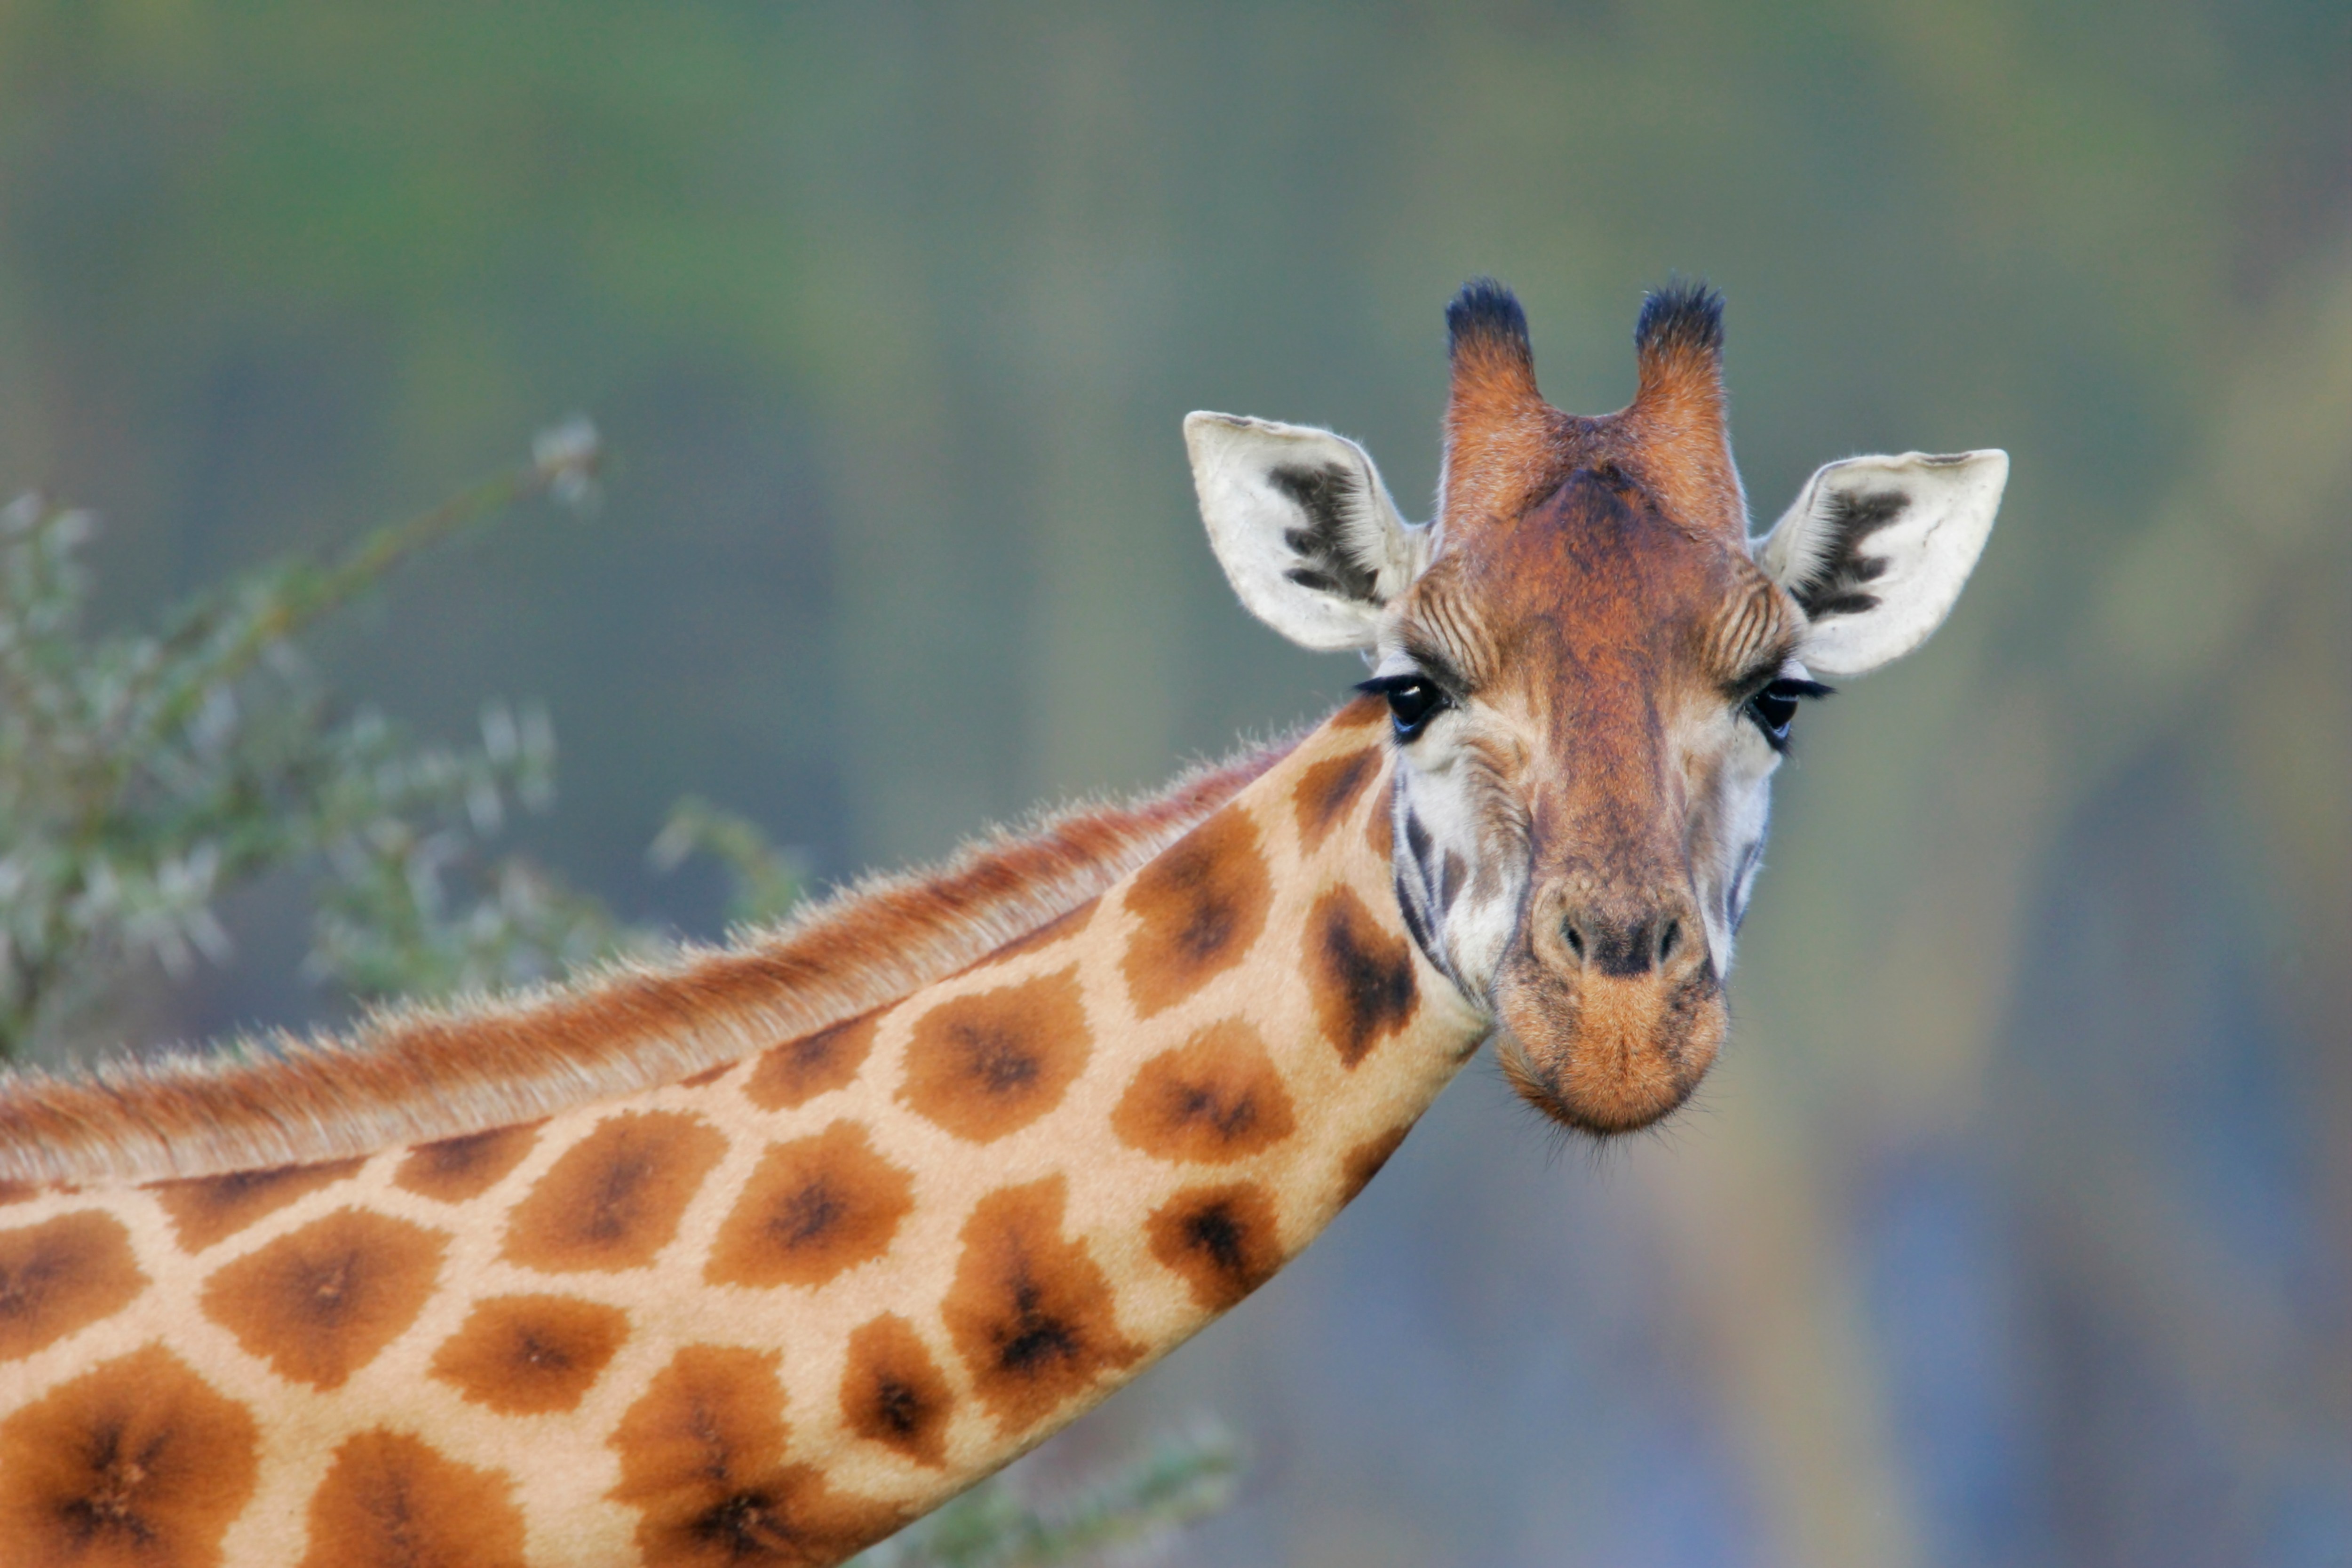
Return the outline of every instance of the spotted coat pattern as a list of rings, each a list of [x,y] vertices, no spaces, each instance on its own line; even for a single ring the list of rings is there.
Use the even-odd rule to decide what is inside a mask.
[[[1299,1251],[1370,1176],[1481,1037],[1485,1025],[1405,937],[1391,888],[1389,766],[1377,703],[1353,702],[1185,837],[1106,893],[976,965],[864,1016],[674,1083],[501,1129],[281,1169],[121,1186],[0,1189],[0,1558],[12,1564],[264,1565],[834,1563],[1008,1461],[1234,1305]]]

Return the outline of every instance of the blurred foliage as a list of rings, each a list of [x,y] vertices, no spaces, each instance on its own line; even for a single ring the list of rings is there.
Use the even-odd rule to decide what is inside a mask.
[[[1231,1503],[1240,1460],[1233,1440],[1212,1430],[1165,1436],[1143,1453],[1048,1507],[1031,1500],[1018,1482],[1000,1477],[974,1487],[895,1538],[854,1560],[864,1568],[1048,1568],[1145,1552],[1164,1544],[1181,1528],[1223,1510]]]
[[[184,979],[198,955],[225,963],[231,942],[213,907],[224,891],[282,868],[321,858],[333,873],[316,931],[315,971],[361,998],[513,983],[611,945],[614,934],[593,901],[561,893],[509,861],[493,868],[499,896],[454,915],[440,888],[444,867],[499,828],[506,798],[542,806],[551,789],[553,739],[543,713],[487,710],[479,750],[417,749],[372,710],[341,717],[290,640],[428,545],[538,493],[580,505],[593,480],[597,439],[583,421],[542,437],[527,468],[492,479],[419,518],[378,531],[331,569],[296,560],[270,563],[171,608],[158,631],[89,637],[83,620],[93,584],[79,556],[93,531],[89,516],[26,496],[0,510],[0,1059],[104,1030],[129,971],[148,959]]]
[[[625,928],[603,904],[516,855],[490,852],[510,805],[542,811],[553,796],[554,734],[542,710],[486,707],[478,748],[419,746],[372,708],[343,714],[291,640],[425,547],[538,494],[578,510],[590,502],[599,443],[583,420],[542,435],[526,468],[488,480],[424,516],[375,531],[331,569],[296,560],[272,563],[171,609],[157,630],[89,637],[83,622],[93,583],[79,556],[93,530],[89,515],[26,496],[0,510],[0,1060],[104,1040],[129,976],[148,960],[184,980],[199,957],[226,963],[232,942],[214,906],[236,887],[286,869],[322,869],[308,971],[358,1001],[486,992],[553,979],[597,958],[658,946],[655,933]],[[652,853],[665,870],[702,851],[731,874],[737,921],[773,921],[796,902],[805,877],[797,858],[771,845],[754,825],[691,799],[678,805]]]
[[[730,926],[758,926],[782,918],[798,900],[809,876],[805,861],[797,853],[772,846],[762,829],[751,820],[690,795],[675,805],[668,821],[648,852],[651,863],[659,870],[672,869],[698,852],[713,857],[731,876],[732,890],[725,909]]]

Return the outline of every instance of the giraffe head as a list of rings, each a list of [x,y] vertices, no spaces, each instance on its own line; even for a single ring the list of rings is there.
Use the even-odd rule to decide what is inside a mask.
[[[1502,1067],[1524,1097],[1561,1123],[1602,1135],[1645,1126],[1684,1102],[1715,1058],[1727,1027],[1723,982],[1767,834],[1769,787],[1800,702],[1917,647],[1948,613],[1989,533],[2008,470],[2003,452],[1853,458],[1822,467],[1769,534],[1751,540],[1723,410],[1720,297],[1696,287],[1650,295],[1635,329],[1639,388],[1630,406],[1601,417],[1563,415],[1538,395],[1523,312],[1507,289],[1479,279],[1450,306],[1451,374],[1437,519],[1407,524],[1365,451],[1328,431],[1200,413],[1185,423],[1197,488],[1213,544],[1246,607],[1308,648],[1361,650],[1393,720],[1395,887],[1406,922],[1431,960],[1496,1021]]]

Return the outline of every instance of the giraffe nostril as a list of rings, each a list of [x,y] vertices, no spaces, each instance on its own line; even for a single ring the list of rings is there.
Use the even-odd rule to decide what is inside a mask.
[[[1693,955],[1704,953],[1704,938],[1692,927],[1686,905],[1669,914],[1653,903],[1646,908],[1629,900],[1622,909],[1591,903],[1578,904],[1558,915],[1554,939],[1566,952],[1554,954],[1563,968],[1593,972],[1613,978],[1626,979],[1667,970],[1676,963],[1699,961]]]

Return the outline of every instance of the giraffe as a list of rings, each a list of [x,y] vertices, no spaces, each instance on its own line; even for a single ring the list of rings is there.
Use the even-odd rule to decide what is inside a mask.
[[[1571,417],[1542,402],[1517,302],[1482,279],[1448,308],[1451,372],[1437,518],[1407,524],[1362,448],[1325,430],[1202,413],[1185,429],[1210,540],[1246,608],[1307,647],[1362,652],[1371,678],[1322,723],[1125,805],[1076,810],[971,846],[927,874],[858,885],[774,931],[528,996],[381,1015],[346,1041],[267,1041],[227,1055],[0,1082],[0,1559],[20,1565],[824,1564],[843,1559],[1021,1454],[1246,1296],[1304,1247],[1379,1170],[1435,1095],[1490,1035],[1517,1090],[1563,1124],[1601,1136],[1654,1122],[1689,1096],[1725,1034],[1723,983],[1764,839],[1766,792],[1798,702],[1916,646],[1947,614],[1986,538],[2007,472],[2001,453],[1852,458],[1820,469],[1772,531],[1753,542],[1724,426],[1719,297],[1692,286],[1651,294],[1637,326],[1638,393],[1617,415]]]

